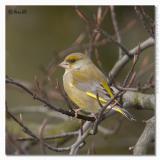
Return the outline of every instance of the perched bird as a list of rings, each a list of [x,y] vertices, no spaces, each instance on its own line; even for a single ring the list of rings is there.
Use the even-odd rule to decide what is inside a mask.
[[[63,76],[63,81],[64,89],[68,96],[79,108],[81,110],[92,113],[97,113],[101,107],[98,101],[98,98],[103,107],[111,98],[114,98],[114,92],[108,84],[105,76],[97,67],[87,55],[80,53],[72,53],[65,58],[63,62],[58,65],[64,68],[65,68],[65,72]],[[126,110],[123,108],[121,108],[117,100],[114,100],[114,101],[111,105],[106,108],[110,108],[120,113],[130,120],[134,119],[130,113]]]

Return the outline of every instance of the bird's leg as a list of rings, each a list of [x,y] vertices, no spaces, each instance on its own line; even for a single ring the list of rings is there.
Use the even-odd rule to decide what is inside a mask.
[[[90,115],[95,118],[95,121],[97,121],[99,115],[97,114],[99,113],[91,113]]]
[[[78,112],[82,110],[79,108],[78,109],[74,109],[75,115],[76,119],[77,118]]]

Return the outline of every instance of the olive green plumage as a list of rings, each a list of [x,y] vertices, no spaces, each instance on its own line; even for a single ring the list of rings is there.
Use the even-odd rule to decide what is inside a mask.
[[[110,88],[104,75],[98,68],[91,60],[88,56],[81,53],[73,53],[69,55],[68,55],[60,65],[61,67],[65,68],[65,72],[63,76],[63,81],[64,89],[67,94],[72,101],[77,105],[78,105],[80,109],[88,112],[95,113],[100,109],[100,106],[97,99],[97,93],[102,104],[105,105],[109,99],[114,97],[113,91]],[[116,104],[112,109],[113,109],[119,112],[128,118],[131,116],[127,111],[121,108]]]

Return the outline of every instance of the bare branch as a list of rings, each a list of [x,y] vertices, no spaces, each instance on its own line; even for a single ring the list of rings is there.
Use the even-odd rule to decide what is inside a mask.
[[[155,25],[153,19],[145,12],[143,7],[141,6],[135,6],[135,8],[134,8],[136,12],[136,13],[141,21],[144,27],[151,37],[152,36],[154,39],[155,35]]]
[[[72,155],[76,155],[80,147],[83,146],[84,141],[90,134],[90,130],[92,129],[93,123],[92,122],[88,122],[86,121],[83,126],[82,131],[83,129],[83,134],[81,134],[81,129],[79,130],[79,134],[77,139],[75,143],[71,146],[71,149],[69,154]]]
[[[46,100],[41,97],[40,97],[34,93],[29,89],[23,85],[18,82],[17,82],[10,78],[9,80],[7,77],[6,82],[7,84],[11,84],[23,89],[26,93],[30,94],[34,99],[39,101],[43,103],[44,105],[45,103],[45,107],[49,107],[48,108],[61,113],[72,117],[75,117],[75,112],[65,110],[59,107],[57,107],[50,103]],[[90,121],[94,121],[96,119],[93,117],[85,116],[83,115],[77,114],[77,118]]]
[[[154,39],[151,37],[149,38],[135,47],[136,48],[131,49],[129,52],[130,57],[129,57],[126,55],[125,55],[117,62],[116,63],[112,69],[109,74],[110,80],[110,81],[118,75],[119,72],[120,74],[120,69],[121,71],[123,67],[127,64],[130,59],[131,56],[133,59],[133,55],[135,55],[140,48],[141,52],[146,49],[154,45]]]
[[[58,119],[59,120],[68,120],[69,118],[68,116],[55,111],[49,112],[51,111],[47,108],[46,108],[42,105],[33,105],[29,106],[25,106],[19,107],[10,108],[10,110],[11,112],[16,114],[19,113],[17,114],[22,113],[29,113],[33,114],[37,113],[41,113],[47,116],[48,117],[53,117]]]
[[[125,108],[134,106],[138,106],[142,109],[150,109],[154,110],[155,108],[155,95],[153,94],[145,94],[137,92],[127,91],[123,96],[123,100],[124,104],[123,105]]]
[[[39,129],[39,136],[40,142],[39,140],[42,151],[42,153],[46,154],[46,152],[44,144],[44,140],[43,135],[44,137],[44,131],[46,127],[47,123],[47,119],[44,119],[43,123],[42,121],[42,124]]]
[[[139,58],[140,54],[140,47],[139,45],[139,50],[137,52],[134,56],[133,61],[133,63],[130,70],[125,79],[123,83],[123,87],[126,87],[127,83],[129,80],[129,79],[131,76],[134,70],[136,64]],[[128,87],[128,86],[127,85],[127,87]]]
[[[120,48],[121,48],[124,53],[129,57],[130,57],[130,56],[129,52],[126,48],[122,43],[118,42],[118,40],[115,40],[113,36],[112,36],[108,33],[105,31],[101,29],[99,29],[98,32],[101,31],[99,32],[103,32],[102,33],[108,40],[113,42],[114,43]],[[96,32],[97,32],[97,31],[96,30]]]
[[[120,34],[118,27],[117,18],[116,20],[116,15],[115,11],[114,6],[110,6],[111,14],[112,21],[116,36],[118,42],[121,43],[121,39]],[[119,50],[119,60],[122,56],[122,51],[120,47]]]
[[[116,122],[118,123],[115,123],[115,125],[113,129],[109,129],[101,126],[99,124],[98,129],[98,131],[105,135],[106,136],[112,135],[116,133],[117,133],[120,128],[122,123],[121,124],[122,120],[123,119],[121,119]]]
[[[153,117],[146,121],[146,126],[143,132],[137,142],[135,146],[134,145],[133,154],[136,155],[142,155],[146,154],[148,148],[152,141],[153,142],[155,139],[155,116],[153,116]]]
[[[7,114],[19,125],[24,129],[24,132],[33,138],[37,141],[41,141],[39,137],[38,137],[26,126],[16,118],[13,114],[8,111],[8,108],[7,110]],[[42,142],[44,146],[53,151],[55,151],[59,152],[66,151],[70,150],[70,147],[59,148],[51,146],[45,142]]]
[[[98,127],[99,123],[103,120],[104,116],[104,114],[106,114],[110,112],[111,110],[112,112],[112,107],[114,107],[114,104],[111,108],[109,105],[113,102],[114,102],[116,98],[122,94],[124,94],[124,91],[119,91],[114,97],[109,100],[105,106],[101,106],[103,105],[100,103],[98,95],[97,96],[98,100],[97,98],[98,104],[99,104],[101,108],[98,114],[97,119],[96,119],[94,124],[92,133],[93,135],[96,134]],[[110,108],[105,112],[107,113],[104,113],[107,108],[108,107]]]
[[[137,92],[127,91],[123,94],[122,98],[123,104],[123,108],[128,108],[137,107],[135,108],[139,107],[141,109],[154,110],[156,104],[154,103],[156,102],[155,99],[155,95],[153,94],[145,94]],[[106,115],[102,118],[105,119],[113,115],[114,113],[115,115],[115,111],[111,110],[108,112],[104,114]]]
[[[78,131],[73,131],[75,132],[71,132],[63,133],[51,136],[45,137],[43,137],[43,140],[51,140],[61,138],[66,138],[72,136],[78,135]],[[35,141],[35,139],[31,137],[27,138],[19,138],[16,140],[21,141]]]
[[[83,11],[77,6],[76,5],[75,10],[76,12],[81,19],[89,26],[91,26],[93,23]]]
[[[77,44],[70,47],[64,50],[60,51],[58,55],[60,59],[61,58],[62,58],[66,56],[70,53],[75,51],[80,50],[88,49],[90,47],[90,43],[85,43],[87,44]],[[91,44],[95,47],[97,47],[105,45],[109,42],[109,40],[105,38],[99,41],[96,41],[96,43]],[[129,29],[135,25],[135,21],[131,21],[130,23],[125,26],[121,31],[120,29],[120,33],[124,33],[128,31]],[[116,38],[116,35],[112,35],[112,38]],[[56,65],[54,67],[50,67],[53,68],[53,70]],[[53,65],[52,63],[51,65]],[[55,61],[55,58],[54,59]]]

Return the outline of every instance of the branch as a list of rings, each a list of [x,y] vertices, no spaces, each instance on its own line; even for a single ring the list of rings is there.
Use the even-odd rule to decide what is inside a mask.
[[[37,136],[26,126],[19,120],[11,113],[8,111],[8,108],[7,110],[7,114],[21,127],[23,128],[24,132],[30,136],[35,139],[35,140],[40,142],[42,140]],[[60,152],[65,151],[71,150],[70,149],[70,147],[59,148],[55,147],[52,146],[45,142],[42,142],[44,146],[48,148],[49,150],[54,151]]]
[[[44,139],[42,140],[51,140],[61,138],[68,138],[68,137],[77,135],[79,133],[76,131],[72,131],[74,132],[68,132],[55,135],[42,138]],[[19,138],[16,140],[21,141],[35,141],[35,139],[31,137],[26,137],[28,138]]]
[[[155,116],[153,116],[153,117],[146,121],[146,126],[143,132],[137,142],[135,146],[134,145],[133,154],[136,155],[142,155],[146,154],[148,147],[153,140],[155,140]]]
[[[129,87],[130,85],[129,84],[127,85],[127,83],[132,75],[133,76],[135,74],[133,72],[135,68],[136,64],[137,63],[140,55],[140,49],[139,48],[136,54],[134,54],[133,63],[129,72],[127,75],[123,83],[123,87],[126,87],[126,86]],[[139,47],[140,48],[140,47]]]
[[[48,101],[37,95],[34,95],[36,94],[22,84],[10,78],[7,78],[6,81],[7,84],[11,84],[16,86],[22,89],[27,93],[33,97],[34,99],[39,101],[43,103],[44,105],[45,103],[45,107],[48,107],[50,109],[66,115],[73,117],[75,117],[75,113],[72,111],[68,111],[56,106],[48,102]],[[95,121],[95,118],[93,117],[86,116],[79,114],[77,114],[77,118],[80,119],[86,120],[89,121]]]
[[[112,21],[116,36],[118,42],[121,43],[121,39],[120,34],[118,27],[117,19],[116,18],[116,14],[114,8],[114,6],[110,6],[111,14]],[[122,56],[122,51],[120,47],[119,50],[119,60]]]
[[[77,44],[70,47],[66,49],[59,52],[58,54],[59,58],[63,58],[69,54],[69,53],[77,51],[82,50],[88,49],[90,47],[90,43],[85,43],[87,44]],[[108,39],[104,38],[102,40],[96,41],[96,43],[91,44],[95,47],[98,47],[106,45],[109,41]],[[122,34],[126,33],[129,29],[135,25],[135,21],[133,22],[132,20],[130,23],[125,26],[121,31],[120,29],[120,33]],[[116,35],[112,35],[112,38],[116,38]],[[51,65],[53,65],[52,63]]]
[[[99,123],[104,119],[104,114],[109,114],[113,111],[112,108],[113,106],[114,108],[114,104],[111,108],[109,105],[113,102],[114,102],[115,99],[122,94],[123,94],[123,91],[119,91],[114,97],[109,100],[105,106],[101,106],[103,105],[100,103],[98,95],[97,94],[97,99],[99,104],[101,108],[97,116],[97,120],[96,118],[93,128],[93,132],[92,133],[93,135],[96,134],[98,127]],[[104,113],[107,108],[108,106],[108,111],[107,109],[106,113]]]
[[[154,95],[150,95],[144,94],[137,92],[133,92],[127,91],[123,96],[123,102],[125,102],[123,107],[131,107],[135,105],[140,105],[142,109],[151,108],[153,109],[155,105],[155,97]],[[70,154],[73,155],[75,155],[84,144],[85,139],[91,134],[93,134],[94,133],[90,131],[93,131],[93,123],[88,121],[86,121],[83,126],[82,131],[83,129],[83,135],[80,128],[79,131],[78,137],[75,143],[72,145],[68,147],[60,148],[56,148],[49,145],[42,141],[43,145],[44,145],[48,148],[55,151],[59,151],[58,152],[70,150]],[[55,110],[59,112],[59,107],[58,109],[53,106],[48,102],[40,97],[36,96],[35,95],[34,93],[27,88],[21,84],[13,80],[7,78],[6,83],[12,84],[22,89],[35,98],[46,105],[47,105],[48,108]],[[104,115],[103,118],[100,116],[102,119],[103,120],[109,117],[114,114],[115,114],[115,111],[111,110],[110,111],[110,112],[105,113],[105,117]],[[37,141],[41,141],[40,140],[36,135],[30,134],[30,132],[29,131],[29,135]],[[106,106],[101,109],[104,110],[105,110],[108,105],[117,97],[115,96],[114,98],[110,100]],[[64,110],[65,111],[64,115],[66,113],[70,115],[71,112]],[[53,137],[51,138],[57,138],[63,136],[65,136],[60,134],[59,136]],[[49,139],[46,136],[46,139],[44,137],[43,140],[45,140]],[[63,109],[62,112],[60,109],[60,113],[63,113]],[[94,118],[95,120],[95,117],[88,117],[90,118]],[[20,126],[22,124],[18,122]],[[20,127],[24,128],[23,126]],[[87,116],[86,120],[88,118]],[[97,125],[98,127],[98,122]]]
[[[69,154],[72,155],[76,155],[80,147],[83,146],[84,142],[84,141],[90,134],[91,128],[92,130],[93,123],[91,122],[85,122],[82,129],[83,130],[83,134],[81,134],[81,129],[79,130],[79,134],[77,139],[75,143],[71,146],[71,149]]]
[[[141,21],[144,27],[151,37],[152,36],[154,39],[155,37],[155,24],[152,18],[145,12],[143,7],[141,6],[135,6],[134,8],[136,12],[136,13]]]
[[[134,48],[129,51],[129,55],[131,56],[125,55],[116,63],[112,69],[109,74],[110,80],[110,81],[114,80],[112,79],[115,78],[123,67],[127,64],[131,57],[133,58],[133,55],[135,55],[139,49],[142,53],[142,51],[154,45],[154,39],[151,37],[149,38],[143,42],[138,45]]]
[[[99,30],[95,30],[95,32],[102,32],[102,34],[106,37],[108,41],[110,41],[114,43],[120,48],[121,48],[124,53],[129,57],[130,57],[130,56],[129,52],[126,48],[122,43],[118,42],[118,40],[115,40],[113,36],[112,36],[108,33],[105,31],[101,29],[97,29]]]
[[[133,106],[139,106],[141,110],[142,109],[150,109],[154,110],[155,108],[155,95],[153,94],[145,94],[137,92],[127,91],[123,96],[123,103],[124,101],[123,107],[125,108]]]

